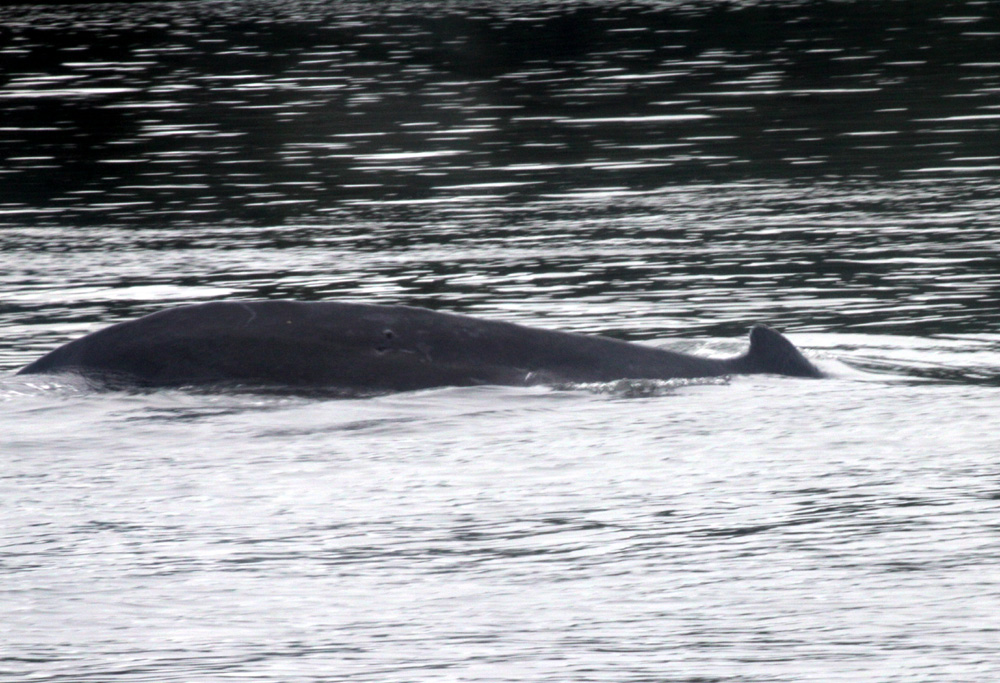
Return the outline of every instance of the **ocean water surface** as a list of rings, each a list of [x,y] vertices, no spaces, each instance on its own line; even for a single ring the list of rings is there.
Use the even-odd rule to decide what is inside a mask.
[[[993,2],[434,2],[252,1],[7,5],[0,15],[0,681],[904,681],[995,681],[1000,575],[1000,68],[1000,12]],[[56,346],[101,327],[176,305],[224,298],[396,302],[721,356],[739,353],[754,322],[775,325],[831,376],[818,381],[765,376],[533,388],[457,387],[356,399],[191,390],[99,393],[72,376],[19,376],[16,370]]]

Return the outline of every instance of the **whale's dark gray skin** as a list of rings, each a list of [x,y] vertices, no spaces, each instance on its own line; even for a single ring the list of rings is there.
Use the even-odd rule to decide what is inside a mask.
[[[75,372],[112,386],[167,387],[221,384],[299,389],[322,389],[356,393],[376,393],[448,386],[584,383],[631,379],[697,378],[734,374],[769,373],[802,377],[823,376],[785,337],[764,325],[752,328],[748,352],[729,359],[710,359],[607,338],[546,330],[411,307],[329,302],[237,301],[180,306],[106,328],[61,346],[22,369],[20,373]]]

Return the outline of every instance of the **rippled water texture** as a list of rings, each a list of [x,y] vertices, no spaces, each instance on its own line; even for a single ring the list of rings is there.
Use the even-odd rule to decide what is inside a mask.
[[[1,209],[9,219],[150,222],[317,219],[333,209],[400,202],[498,203],[606,188],[637,191],[700,180],[872,177],[899,179],[996,176],[1000,163],[996,5],[986,2],[658,3],[422,3],[278,2],[161,3],[4,8],[0,140],[5,153]]]
[[[0,682],[365,681],[997,681],[1000,464],[1000,3],[980,2],[346,2],[264,1],[13,5],[0,9]],[[718,355],[739,353],[754,322],[776,325],[832,376],[821,381],[769,377],[524,389],[480,387],[339,400],[241,393],[97,393],[70,377],[15,376],[12,372],[57,345],[102,326],[174,305],[223,298],[345,299],[417,305]]]

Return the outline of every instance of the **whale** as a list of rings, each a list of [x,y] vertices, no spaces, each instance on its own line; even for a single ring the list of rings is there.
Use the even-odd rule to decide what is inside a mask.
[[[824,374],[783,335],[764,324],[750,330],[748,350],[732,358],[709,358],[601,336],[558,331],[409,306],[327,301],[264,300],[260,301],[219,301],[171,307],[134,320],[117,323],[62,345],[19,370],[19,374],[75,373],[103,386],[148,388],[226,386],[319,390],[352,394],[375,394],[453,386],[500,385],[522,386],[599,383],[620,380],[661,380],[763,373],[816,379]]]

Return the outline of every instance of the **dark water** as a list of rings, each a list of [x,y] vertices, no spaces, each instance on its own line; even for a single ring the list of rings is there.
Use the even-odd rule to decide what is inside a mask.
[[[16,5],[0,8],[0,547],[0,681],[565,681],[991,681],[998,677],[1000,429],[1000,4],[993,2],[261,2],[202,2]],[[721,355],[738,352],[750,325],[764,320],[782,329],[833,377],[822,382],[760,377],[698,383],[616,384],[564,390],[479,388],[349,400],[179,392],[94,394],[70,378],[17,378],[11,373],[46,350],[95,328],[173,305],[222,298],[346,299],[420,305]]]
[[[2,74],[3,214],[9,221],[152,224],[320,220],[352,206],[380,210],[389,202],[460,202],[513,204],[600,189],[655,191],[667,186],[768,179],[806,182],[870,179],[914,182],[961,178],[987,195],[1000,167],[1000,62],[996,57],[1000,9],[992,2],[578,3],[555,2],[373,3],[271,1],[116,4],[100,6],[22,5],[3,10]]]

